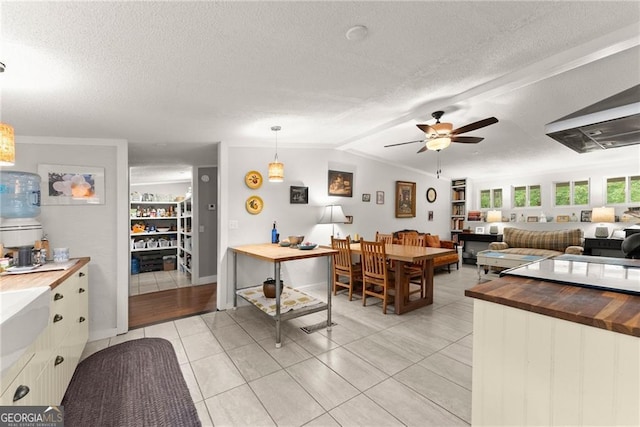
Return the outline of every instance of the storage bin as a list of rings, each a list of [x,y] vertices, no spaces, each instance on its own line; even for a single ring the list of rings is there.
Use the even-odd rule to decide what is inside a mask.
[[[134,243],[134,248],[137,249],[141,249],[145,248],[146,244],[147,243],[143,240],[139,240]]]
[[[131,273],[132,275],[139,274],[140,272],[140,262],[138,258],[132,257],[131,262]]]
[[[174,255],[170,255],[166,256],[163,256],[163,270],[166,271],[175,270],[176,268],[176,256]]]
[[[164,247],[170,247],[170,241],[168,240],[159,240],[158,243],[159,243],[159,247],[163,248]]]
[[[177,245],[177,239],[171,239],[170,242],[170,247],[176,247]]]
[[[147,244],[147,248],[157,248],[158,246],[158,241],[150,240],[146,242]]]

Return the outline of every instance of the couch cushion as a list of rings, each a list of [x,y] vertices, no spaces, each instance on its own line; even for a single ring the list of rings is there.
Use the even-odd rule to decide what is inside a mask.
[[[427,246],[436,248],[440,248],[441,247],[440,240],[438,235],[428,235],[426,236]]]
[[[508,244],[510,248],[526,248],[545,249],[559,251],[563,252],[569,246],[581,246],[582,230],[578,229],[554,231],[537,231],[525,230],[509,227],[505,227],[503,231],[503,241]]]

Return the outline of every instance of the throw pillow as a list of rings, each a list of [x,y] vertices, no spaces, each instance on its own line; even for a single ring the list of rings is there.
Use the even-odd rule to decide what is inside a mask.
[[[427,242],[427,246],[432,247],[438,248],[441,247],[439,236],[435,235],[428,235],[426,236]]]

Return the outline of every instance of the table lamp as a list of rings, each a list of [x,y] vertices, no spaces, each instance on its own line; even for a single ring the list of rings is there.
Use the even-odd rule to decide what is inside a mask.
[[[332,236],[334,235],[335,227],[335,223],[344,223],[348,221],[342,209],[342,205],[329,205],[325,207],[323,213],[318,223],[321,224],[332,224]]]
[[[491,223],[501,222],[502,220],[502,215],[501,211],[497,210],[492,210],[487,212],[486,222]],[[490,228],[490,234],[498,234],[498,226],[496,225],[491,225]]]
[[[593,223],[600,223],[600,226],[597,226],[595,232],[595,238],[607,238],[609,235],[608,228],[602,223],[611,223],[615,222],[615,211],[613,207],[609,208],[605,207],[599,208],[593,208],[592,212],[591,221]]]

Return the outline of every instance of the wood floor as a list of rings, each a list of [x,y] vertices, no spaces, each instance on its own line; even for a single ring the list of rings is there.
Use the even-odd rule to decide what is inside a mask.
[[[203,285],[192,286],[149,293],[129,297],[129,330],[180,318],[216,310],[217,283]]]

